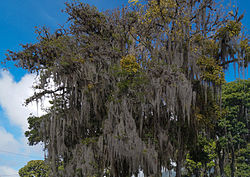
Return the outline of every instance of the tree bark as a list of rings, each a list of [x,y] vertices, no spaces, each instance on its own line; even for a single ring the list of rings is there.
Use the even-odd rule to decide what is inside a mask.
[[[225,177],[224,164],[225,153],[223,149],[222,151],[222,155],[219,149],[218,151],[219,163],[220,173],[221,177]]]
[[[177,160],[176,173],[176,177],[181,177],[181,165],[182,167],[181,162],[181,158],[178,157]]]
[[[232,159],[230,167],[231,165],[231,177],[234,177],[235,171],[235,158],[234,147],[232,147],[231,150],[232,151],[231,153]]]

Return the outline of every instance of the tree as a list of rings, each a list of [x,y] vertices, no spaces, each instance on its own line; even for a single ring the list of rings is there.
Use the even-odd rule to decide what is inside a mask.
[[[49,166],[45,164],[46,163],[42,160],[32,160],[28,162],[24,167],[19,170],[19,173],[20,177],[49,177],[50,175]]]
[[[68,3],[66,11],[69,15],[70,29],[60,29],[51,34],[46,27],[37,30],[39,42],[33,44],[23,45],[23,51],[17,52],[9,52],[6,60],[17,61],[19,66],[39,75],[41,81],[35,86],[36,91],[32,97],[27,99],[27,103],[41,99],[49,95],[52,99],[51,106],[46,116],[34,120],[41,120],[40,126],[36,126],[35,131],[26,134],[32,142],[43,141],[48,152],[47,160],[51,163],[53,176],[102,176],[106,169],[110,169],[110,175],[118,177],[130,176],[142,169],[146,176],[160,176],[162,167],[171,168],[173,161],[177,164],[175,168],[177,177],[181,177],[181,171],[187,154],[197,142],[197,134],[205,130],[206,136],[213,128],[213,124],[219,115],[220,95],[220,87],[225,82],[223,70],[227,68],[229,63],[238,62],[239,67],[247,67],[249,60],[249,41],[243,34],[238,10],[229,13],[219,10],[214,0],[190,0],[184,1],[166,0],[137,1],[133,0],[130,6],[110,12],[99,12],[96,8],[80,2]],[[63,160],[64,170],[61,174],[57,169]],[[32,137],[39,131],[39,139]],[[52,80],[55,85],[52,89],[49,84]]]
[[[237,151],[244,151],[243,149],[247,148],[247,144],[249,141],[249,128],[250,128],[248,123],[249,119],[248,111],[250,108],[250,80],[236,80],[238,81],[228,83],[223,86],[222,93],[222,106],[226,112],[225,117],[218,120],[217,135],[219,138],[218,142],[217,147],[219,157],[221,175],[223,176],[223,169],[226,165],[224,163],[225,159],[225,155],[230,155],[230,162],[231,160],[230,169],[231,169],[230,176],[235,176],[235,172],[239,174],[240,168],[236,169],[236,168]],[[239,156],[242,153],[238,152]],[[228,152],[228,154],[224,153]]]

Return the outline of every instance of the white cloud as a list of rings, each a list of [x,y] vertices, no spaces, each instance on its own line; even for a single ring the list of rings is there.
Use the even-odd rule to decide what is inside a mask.
[[[18,173],[19,172],[7,166],[0,166],[0,176],[6,176],[19,177]]]
[[[14,138],[12,134],[8,133],[3,127],[0,127],[0,154],[2,153],[11,152],[16,152],[14,153],[18,152],[18,151],[21,146],[19,142]]]
[[[16,126],[22,130],[22,134],[17,136],[19,138],[17,139],[4,127],[0,127],[0,175],[8,175],[17,174],[17,171],[11,168],[19,169],[24,166],[24,164],[31,160],[43,159],[43,149],[42,145],[33,146],[29,146],[27,138],[24,136],[24,132],[27,130],[28,124],[27,119],[31,113],[35,115],[44,113],[35,103],[31,104],[26,107],[24,105],[25,99],[31,96],[34,91],[32,87],[35,80],[35,75],[27,74],[18,82],[15,82],[12,75],[8,72],[0,71],[0,105],[10,123]]]
[[[3,109],[11,123],[19,127],[24,131],[26,131],[28,126],[27,119],[31,113],[35,115],[40,112],[41,114],[41,109],[34,103],[29,105],[25,107],[24,105],[25,99],[33,95],[33,90],[32,86],[35,80],[35,75],[30,74],[26,74],[19,82],[15,82],[12,75],[8,72],[4,71],[6,72],[0,72],[0,105]]]
[[[12,75],[8,72],[3,72],[3,70],[0,74],[0,105],[3,109],[8,118],[11,123],[21,128],[23,134],[27,129],[28,125],[27,119],[31,114],[40,116],[45,113],[43,112],[40,105],[35,103],[31,103],[27,106],[23,106],[26,99],[33,95],[34,91],[32,86],[37,80],[35,75],[29,74],[25,74],[19,82],[15,82]],[[2,143],[6,140],[6,147],[12,147],[7,142],[8,138],[10,143],[22,144],[19,146],[15,145],[15,147],[20,148],[26,153],[33,154],[41,154],[43,147],[42,149],[41,145],[35,146],[29,146],[27,138],[24,137],[24,134],[20,135],[18,141],[14,139],[13,135],[9,133],[3,128],[0,127],[0,142],[0,148]],[[45,107],[49,105],[48,100],[45,100],[44,103]]]

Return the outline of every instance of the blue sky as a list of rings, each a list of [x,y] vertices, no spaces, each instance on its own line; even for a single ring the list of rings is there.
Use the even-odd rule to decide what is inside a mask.
[[[0,71],[0,176],[8,175],[17,176],[17,171],[22,167],[30,160],[43,158],[42,146],[30,147],[27,145],[27,141],[24,136],[24,132],[27,128],[27,123],[26,119],[30,113],[37,114],[37,108],[35,104],[26,107],[22,106],[25,99],[33,93],[31,87],[35,77],[34,75],[27,74],[27,72],[21,69],[15,68],[13,64],[9,63],[8,65],[10,68],[8,72]],[[67,0],[8,0],[4,1],[1,1],[0,10],[0,61],[2,61],[8,48],[16,51],[21,49],[19,44],[23,43],[23,44],[36,42],[36,37],[34,33],[34,27],[46,25],[48,27],[52,30],[55,30],[59,24],[64,25],[67,18],[66,14],[62,13],[61,10],[65,7],[64,3]],[[101,10],[109,9],[117,7],[127,3],[127,0],[89,0],[87,1],[83,1],[97,6]],[[245,11],[245,17],[242,23],[250,30],[250,0],[237,0],[237,4],[239,7],[241,12]],[[230,67],[229,71],[226,72],[226,80],[230,81],[234,80],[234,72],[232,67]],[[249,75],[245,77],[249,78]]]

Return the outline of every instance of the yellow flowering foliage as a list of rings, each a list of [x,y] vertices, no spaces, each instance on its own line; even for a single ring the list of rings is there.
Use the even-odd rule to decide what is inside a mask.
[[[173,16],[173,15],[175,11],[170,9],[173,9],[178,6],[177,5],[175,0],[159,0],[161,1],[155,0],[150,0],[152,1],[148,2],[149,6],[143,15],[141,13],[139,20],[140,20],[142,24],[149,24],[153,21],[151,20],[159,17],[163,17],[166,21],[170,22],[172,20],[168,17]],[[142,10],[144,6],[139,0],[129,0],[128,2],[133,6],[139,6]]]
[[[245,40],[241,40],[240,43],[240,47],[243,49],[248,50],[246,49],[250,48],[248,39],[243,39]]]
[[[238,36],[240,33],[242,24],[240,23],[242,22],[238,22],[231,20],[225,25],[227,26],[223,26],[217,31],[217,35],[218,37],[222,37],[225,36],[228,32],[229,36],[230,37]]]
[[[245,55],[245,59],[248,61],[250,61],[250,49],[249,40],[247,39],[240,41],[240,46],[242,51],[244,51]]]
[[[203,37],[202,35],[198,34],[196,35],[194,35],[191,39],[191,45],[190,47],[191,51],[195,54],[200,54],[198,53],[202,51],[203,55],[210,56],[210,57],[214,56],[218,53],[219,47],[219,42],[211,38],[209,39]]]
[[[140,66],[137,61],[135,56],[133,55],[129,55],[122,57],[122,59],[120,60],[120,64],[122,69],[129,73],[136,73],[140,67]]]
[[[136,4],[140,1],[138,0],[129,0],[128,2],[132,4]]]
[[[151,19],[163,16],[165,17],[166,16],[170,13],[170,9],[176,7],[176,2],[173,0],[168,0],[162,1],[162,0],[158,2],[157,0],[153,0],[150,2],[150,6],[148,10],[147,10],[144,18],[150,22]]]
[[[247,43],[249,43],[248,39],[245,39],[240,41],[240,45],[241,49],[243,49],[248,50],[246,49],[250,48],[249,44]]]
[[[214,84],[219,85],[225,83],[224,73],[223,71],[223,67],[218,64],[214,58],[205,57],[205,56],[198,59],[197,63],[201,70],[201,78],[206,81],[213,82]]]
[[[215,40],[213,39],[205,39],[203,42],[204,45],[205,55],[214,56],[215,56],[218,51],[219,47],[219,43]]]

